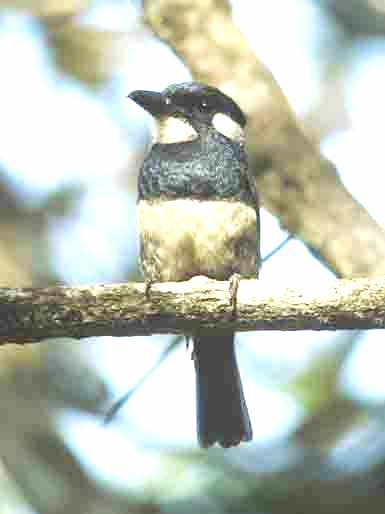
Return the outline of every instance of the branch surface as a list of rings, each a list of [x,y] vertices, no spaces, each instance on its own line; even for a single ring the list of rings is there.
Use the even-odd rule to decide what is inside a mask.
[[[156,35],[172,47],[179,57],[186,63],[195,79],[217,86],[238,101],[248,116],[248,148],[255,187],[260,192],[263,205],[280,218],[282,225],[290,232],[298,235],[323,262],[339,276],[348,277],[385,274],[385,233],[360,204],[355,201],[343,185],[333,164],[321,155],[317,146],[307,138],[281,90],[271,74],[258,59],[232,18],[228,0],[144,0],[145,19]],[[283,41],[282,52],[286,51]]]
[[[263,330],[324,330],[385,328],[385,278],[373,279],[337,280],[320,285],[311,283],[307,288],[285,289],[265,280],[241,280],[237,296],[237,310],[235,315],[230,304],[229,283],[211,280],[204,277],[197,277],[187,282],[157,284],[152,286],[149,299],[145,294],[145,286],[141,283],[133,283],[103,286],[57,287],[42,289],[0,289],[0,344],[37,342],[42,339],[63,337],[80,338],[95,336],[129,336],[159,333],[186,333],[209,328],[240,331]]]

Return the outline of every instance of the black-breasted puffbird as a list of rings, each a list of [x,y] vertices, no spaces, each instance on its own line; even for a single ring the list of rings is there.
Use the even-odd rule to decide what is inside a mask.
[[[258,198],[249,181],[247,159],[244,144],[245,115],[234,101],[216,88],[192,81],[167,87],[163,92],[135,91],[128,96],[152,115],[157,123],[157,137],[144,161],[138,180],[138,199],[140,242],[140,263],[145,280],[149,283],[161,281],[184,281],[201,274],[218,280],[227,280],[234,276],[257,276],[260,263],[259,240],[260,236]],[[225,448],[252,439],[252,429],[241,383],[234,347],[234,333],[220,329],[198,329],[193,334],[193,354],[196,371],[198,441],[203,448],[218,443]]]

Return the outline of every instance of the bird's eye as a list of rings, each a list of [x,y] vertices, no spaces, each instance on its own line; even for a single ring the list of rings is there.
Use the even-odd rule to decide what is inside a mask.
[[[206,100],[202,100],[200,103],[200,107],[203,109],[206,109],[208,106],[208,104]]]

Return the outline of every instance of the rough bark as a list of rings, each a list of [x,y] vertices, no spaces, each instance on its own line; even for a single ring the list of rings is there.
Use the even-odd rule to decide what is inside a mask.
[[[284,289],[267,281],[241,280],[237,295],[237,306],[235,314],[230,302],[229,283],[210,280],[204,277],[197,277],[187,282],[155,284],[151,289],[150,298],[146,297],[143,283],[87,287],[55,287],[43,289],[0,289],[0,344],[34,342],[44,338],[63,337],[81,338],[95,336],[128,336],[158,333],[190,333],[195,330],[216,327],[239,331],[262,330],[323,330],[385,328],[385,279],[336,280],[326,284],[309,284],[308,288]]]

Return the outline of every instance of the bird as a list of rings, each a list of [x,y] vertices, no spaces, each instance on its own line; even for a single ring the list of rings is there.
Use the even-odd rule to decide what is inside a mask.
[[[147,285],[155,282],[184,281],[201,275],[218,280],[229,280],[235,277],[257,277],[260,264],[260,230],[258,196],[249,177],[245,141],[246,117],[234,100],[216,88],[199,82],[185,82],[172,85],[160,92],[141,90],[134,91],[127,96],[151,115],[155,121],[155,136],[138,175],[138,213],[140,248],[140,266]],[[197,432],[199,445],[205,449],[217,443],[225,449],[252,440],[252,428],[236,359],[233,331],[220,328],[203,328],[198,326],[192,330],[193,352],[196,374]]]

